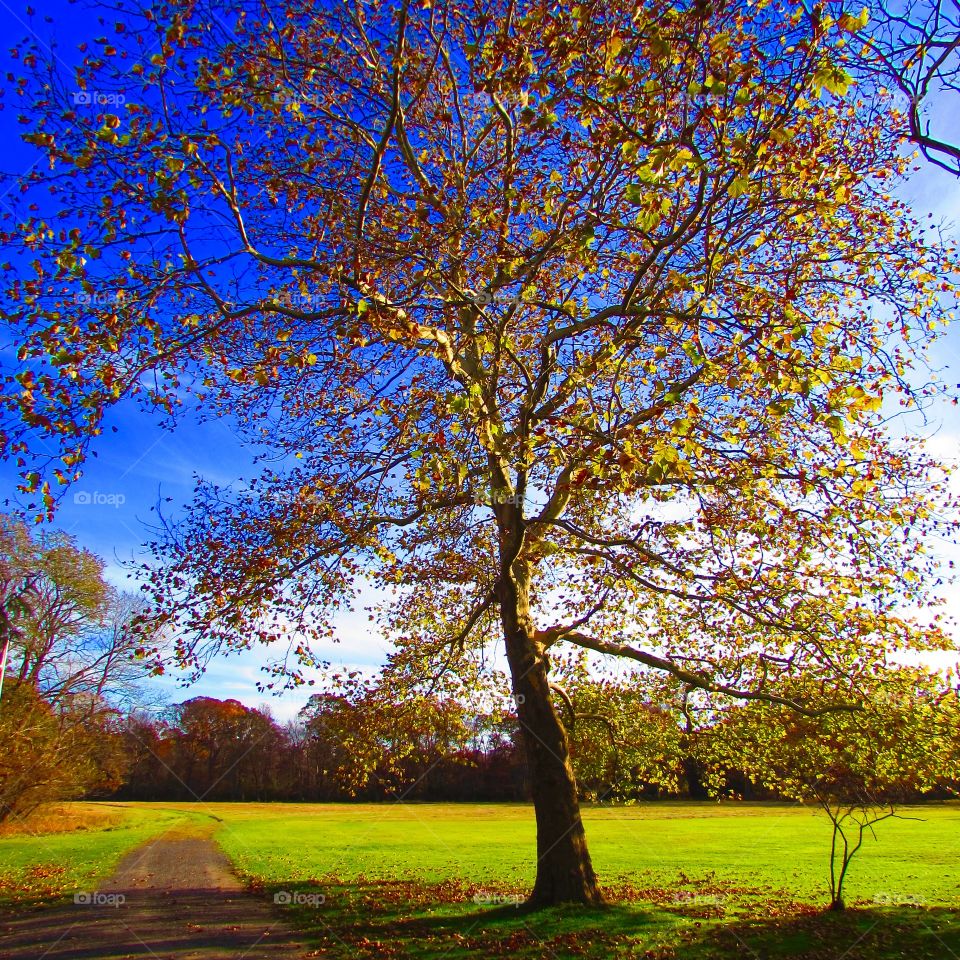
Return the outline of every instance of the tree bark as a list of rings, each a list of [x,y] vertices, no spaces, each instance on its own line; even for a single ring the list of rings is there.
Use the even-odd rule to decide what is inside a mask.
[[[554,709],[549,689],[547,661],[542,647],[535,639],[529,608],[529,569],[523,561],[515,561],[502,572],[499,594],[500,608],[519,721],[527,758],[537,825],[537,868],[535,885],[527,905],[538,908],[564,902],[574,902],[597,905],[603,902],[592,866],[580,813],[575,780],[570,761],[567,733]]]

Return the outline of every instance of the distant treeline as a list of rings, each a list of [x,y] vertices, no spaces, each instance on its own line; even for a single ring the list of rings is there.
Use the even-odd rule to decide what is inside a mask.
[[[459,702],[422,697],[413,706],[353,701],[345,696],[315,695],[297,720],[281,726],[264,710],[248,708],[237,701],[198,697],[173,707],[162,720],[131,715],[116,734],[127,772],[121,785],[105,794],[117,799],[138,800],[284,801],[405,800],[436,801],[521,801],[529,799],[524,760],[514,717],[471,713]],[[696,760],[681,757],[681,774],[673,791],[649,780],[637,768],[617,770],[614,775],[590,775],[591,753],[604,746],[603,738],[574,744],[574,762],[580,766],[583,799],[650,799],[669,796],[706,799]],[[747,780],[734,775],[732,784],[743,797],[759,799],[769,795],[754,790]]]
[[[300,801],[383,800],[501,801],[526,799],[527,787],[523,759],[512,729],[483,716],[468,724],[436,700],[431,711],[420,709],[387,731],[381,723],[375,732],[366,718],[357,718],[353,705],[340,697],[316,696],[298,720],[281,726],[264,711],[249,708],[236,701],[199,697],[174,707],[162,721],[138,716],[129,717],[121,733],[128,764],[124,783],[111,794],[114,798],[136,800]]]

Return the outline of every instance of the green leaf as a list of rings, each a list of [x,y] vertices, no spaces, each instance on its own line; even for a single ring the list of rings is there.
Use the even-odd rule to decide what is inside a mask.
[[[654,230],[659,224],[662,218],[660,212],[655,209],[653,210],[647,210],[639,214],[635,221],[636,225],[642,230],[648,232]]]
[[[819,94],[824,88],[837,96],[845,96],[852,83],[852,77],[840,67],[831,63],[824,63],[819,66],[813,75],[812,84],[814,91]]]

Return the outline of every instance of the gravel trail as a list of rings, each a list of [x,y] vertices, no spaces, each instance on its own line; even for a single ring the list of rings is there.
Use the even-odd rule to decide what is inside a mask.
[[[251,895],[236,877],[226,856],[207,836],[172,831],[128,853],[110,879],[84,903],[71,903],[18,912],[0,918],[0,959],[5,960],[126,960],[130,958],[161,960],[302,960],[320,955],[307,950],[270,901]]]

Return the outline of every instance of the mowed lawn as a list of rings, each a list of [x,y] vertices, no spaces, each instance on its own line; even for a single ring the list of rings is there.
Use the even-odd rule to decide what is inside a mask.
[[[0,837],[0,895],[10,897],[16,885],[53,867],[62,870],[46,895],[87,888],[109,874],[124,851],[167,829],[212,834],[256,893],[291,904],[279,907],[327,957],[610,957],[675,958],[794,957],[812,960],[960,959],[960,804],[938,804],[902,810],[907,819],[884,822],[866,843],[850,871],[846,915],[825,915],[830,830],[826,819],[811,810],[789,805],[665,802],[615,808],[588,808],[583,812],[594,863],[612,905],[596,912],[564,907],[529,915],[516,906],[535,876],[535,840],[532,808],[524,805],[380,804],[115,804],[100,808],[110,823],[59,834]],[[87,817],[99,805],[83,804]]]
[[[344,879],[418,878],[430,882],[499,883],[511,888],[532,884],[535,871],[535,834],[532,809],[524,805],[383,804],[331,805],[210,804],[203,808],[224,819],[216,838],[242,872],[268,883],[336,875]],[[827,893],[830,829],[827,819],[811,810],[792,805],[683,803],[666,802],[614,808],[586,808],[584,815],[590,849],[601,883],[656,886],[711,877],[740,885],[775,888],[812,903],[822,902]],[[848,882],[848,900],[897,896],[933,903],[960,905],[960,804],[940,804],[902,810],[906,819],[883,822],[858,854]]]

